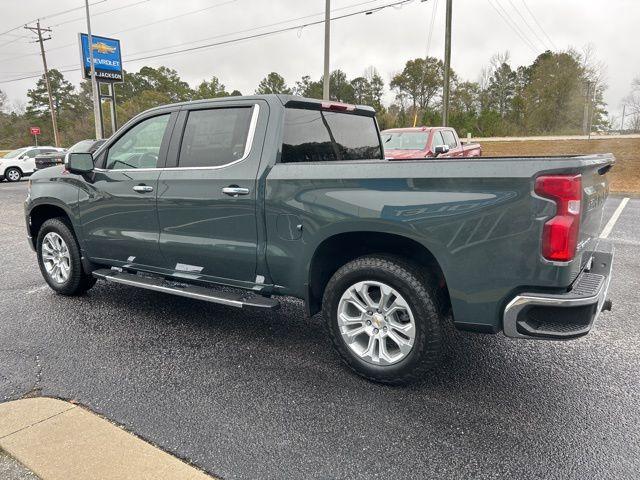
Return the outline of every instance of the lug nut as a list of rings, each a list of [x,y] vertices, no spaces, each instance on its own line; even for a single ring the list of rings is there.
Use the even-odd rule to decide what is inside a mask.
[[[384,326],[383,328],[383,332],[384,330],[386,333],[387,329],[387,326]]]
[[[380,331],[376,328],[374,328],[373,333],[376,334]]]
[[[373,313],[372,311],[367,311],[367,313],[366,311],[367,315],[371,316]]]
[[[366,323],[369,327],[371,325],[371,321],[369,320],[367,320]]]

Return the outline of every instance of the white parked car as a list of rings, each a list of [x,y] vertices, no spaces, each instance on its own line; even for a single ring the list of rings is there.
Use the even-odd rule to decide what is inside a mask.
[[[0,159],[0,181],[5,179],[10,182],[17,182],[24,176],[28,176],[34,172],[36,167],[35,160],[36,155],[48,153],[61,152],[65,149],[48,146],[39,146],[37,147],[26,147],[11,151]]]

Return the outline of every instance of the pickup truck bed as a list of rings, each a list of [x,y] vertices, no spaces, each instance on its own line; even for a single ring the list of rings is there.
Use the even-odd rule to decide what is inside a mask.
[[[59,293],[77,294],[93,286],[92,275],[106,280],[241,307],[274,308],[277,295],[289,295],[303,299],[309,315],[323,311],[333,343],[348,365],[366,378],[389,383],[404,383],[418,379],[435,361],[440,344],[440,328],[450,312],[457,328],[523,338],[568,339],[586,334],[605,303],[613,253],[599,238],[604,202],[608,194],[607,173],[615,161],[610,154],[585,156],[411,160],[400,162],[386,161],[372,109],[287,96],[258,96],[190,102],[153,109],[130,121],[93,155],[69,154],[69,165],[36,172],[25,207],[28,231],[46,281]],[[78,273],[61,282],[55,262],[47,264],[47,235],[62,237],[68,251],[77,242]],[[130,139],[149,126],[154,134],[145,133],[143,145]],[[220,285],[241,290],[233,295],[216,290]]]

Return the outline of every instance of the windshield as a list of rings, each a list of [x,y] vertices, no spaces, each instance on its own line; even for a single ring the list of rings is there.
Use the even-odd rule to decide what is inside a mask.
[[[26,146],[25,148],[21,148],[16,150],[14,150],[6,154],[3,158],[7,158],[9,159],[16,158],[29,149]]]
[[[69,148],[68,152],[75,153],[85,153],[89,152],[95,141],[91,140],[84,140],[75,144]]]
[[[425,150],[428,138],[428,132],[382,132],[381,134],[383,146],[387,150]]]

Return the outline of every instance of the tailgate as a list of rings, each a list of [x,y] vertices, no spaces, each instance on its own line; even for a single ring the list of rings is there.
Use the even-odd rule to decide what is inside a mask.
[[[609,186],[608,173],[614,162],[613,157],[609,156],[606,162],[586,165],[581,169],[583,194],[582,195],[582,210],[578,251],[595,251],[599,241],[599,237],[604,225],[603,213],[604,211],[604,205],[609,193]],[[589,256],[583,255],[583,264],[589,260]]]

